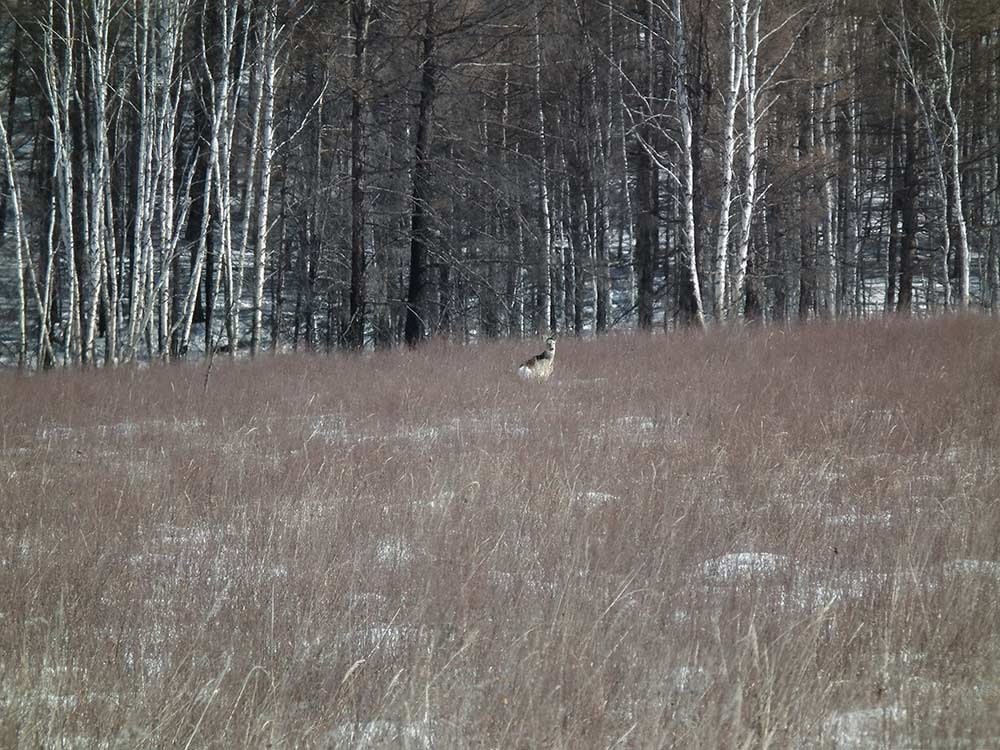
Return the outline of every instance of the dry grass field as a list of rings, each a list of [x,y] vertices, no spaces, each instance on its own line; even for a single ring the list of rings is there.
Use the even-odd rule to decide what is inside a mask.
[[[549,382],[523,382],[514,370],[539,342],[503,342],[358,356],[283,356],[236,362],[217,360],[206,383],[205,364],[0,378],[0,746],[12,748],[466,748],[979,748],[1000,746],[1000,322],[986,318],[947,318],[560,341],[555,373]]]

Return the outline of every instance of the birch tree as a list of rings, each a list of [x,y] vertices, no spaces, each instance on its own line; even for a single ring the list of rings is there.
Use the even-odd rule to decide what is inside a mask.
[[[283,30],[279,23],[277,3],[271,2],[262,7],[259,22],[259,50],[257,67],[261,88],[260,92],[262,111],[260,122],[261,138],[261,169],[254,251],[254,275],[250,350],[253,355],[258,354],[261,348],[265,281],[268,257],[268,241],[272,172],[275,148],[274,141],[274,122],[276,77],[281,44],[280,36]]]
[[[722,93],[723,99],[723,151],[721,167],[721,186],[719,198],[719,214],[714,261],[714,273],[712,291],[712,305],[717,319],[722,320],[726,318],[726,309],[729,303],[727,297],[727,268],[729,260],[730,222],[736,148],[736,119],[740,89],[743,82],[747,56],[745,50],[746,29],[750,0],[729,0],[727,4],[727,30],[728,46],[726,50],[727,76]]]
[[[539,254],[536,269],[536,314],[535,329],[540,334],[549,333],[551,326],[553,302],[552,278],[553,234],[552,209],[550,204],[549,189],[548,148],[544,102],[542,94],[542,73],[543,65],[541,28],[542,2],[537,2],[535,7],[534,24],[534,87],[539,154],[538,198],[541,221],[541,238]]]
[[[704,327],[704,319],[695,247],[694,178],[692,143],[692,118],[686,84],[687,66],[686,40],[681,5],[681,0],[672,0],[672,8],[674,28],[674,46],[676,61],[676,89],[678,116],[680,127],[680,202],[682,222],[682,235],[684,242],[684,267],[682,271],[682,282],[686,288],[683,300],[682,313],[686,321]]]

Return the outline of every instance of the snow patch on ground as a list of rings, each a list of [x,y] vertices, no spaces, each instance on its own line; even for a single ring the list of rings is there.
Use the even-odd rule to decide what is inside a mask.
[[[391,537],[380,540],[376,546],[375,555],[378,562],[384,565],[400,566],[408,563],[412,561],[414,557],[414,553],[411,547],[407,541],[401,538]]]
[[[632,416],[627,416],[617,419],[616,423],[622,432],[636,434],[649,433],[655,431],[657,428],[656,422],[648,417]]]
[[[709,674],[704,668],[696,666],[690,666],[684,665],[673,670],[670,674],[669,681],[674,689],[681,692],[698,692],[704,690],[709,681]]]
[[[892,741],[901,739],[893,729],[905,719],[905,708],[898,706],[887,706],[860,709],[835,713],[824,723],[825,734],[831,739],[838,750],[873,750],[890,747],[900,747]]]
[[[889,526],[892,520],[892,514],[887,511],[879,513],[865,514],[855,510],[851,510],[846,513],[841,514],[827,518],[826,523],[833,526],[880,526],[885,527]]]
[[[368,750],[376,748],[432,748],[433,733],[429,722],[404,722],[384,720],[372,720],[372,721],[341,724],[328,733],[324,739],[323,747],[349,747],[355,750]]]
[[[958,559],[944,563],[944,573],[948,576],[975,575],[992,577],[1000,580],[1000,561],[972,559]]]
[[[313,417],[309,422],[311,430],[308,440],[315,438],[322,438],[329,442],[338,442],[344,439],[348,434],[346,420],[342,416],[334,414],[326,414]]]
[[[579,497],[579,501],[584,505],[591,508],[595,508],[610,505],[621,499],[617,496],[606,492],[598,491],[588,491],[583,493]]]
[[[786,568],[788,561],[786,556],[769,553],[739,552],[708,560],[701,564],[700,569],[703,576],[715,582],[725,582],[757,575],[770,575]]]

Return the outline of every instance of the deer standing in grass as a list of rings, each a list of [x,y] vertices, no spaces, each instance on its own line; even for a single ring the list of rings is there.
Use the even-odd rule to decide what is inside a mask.
[[[546,349],[541,353],[532,357],[521,365],[518,370],[519,375],[524,378],[531,378],[543,380],[548,379],[551,375],[553,370],[555,353],[555,339],[551,337],[546,340]]]

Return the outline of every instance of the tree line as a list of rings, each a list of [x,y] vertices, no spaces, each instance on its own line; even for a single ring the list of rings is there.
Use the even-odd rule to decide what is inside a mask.
[[[171,358],[209,351],[387,347],[442,336],[460,338],[600,332],[619,326],[709,325],[742,320],[773,321],[1000,305],[1000,9],[971,0],[391,0],[46,0],[6,1],[0,29],[0,360],[27,368]]]

